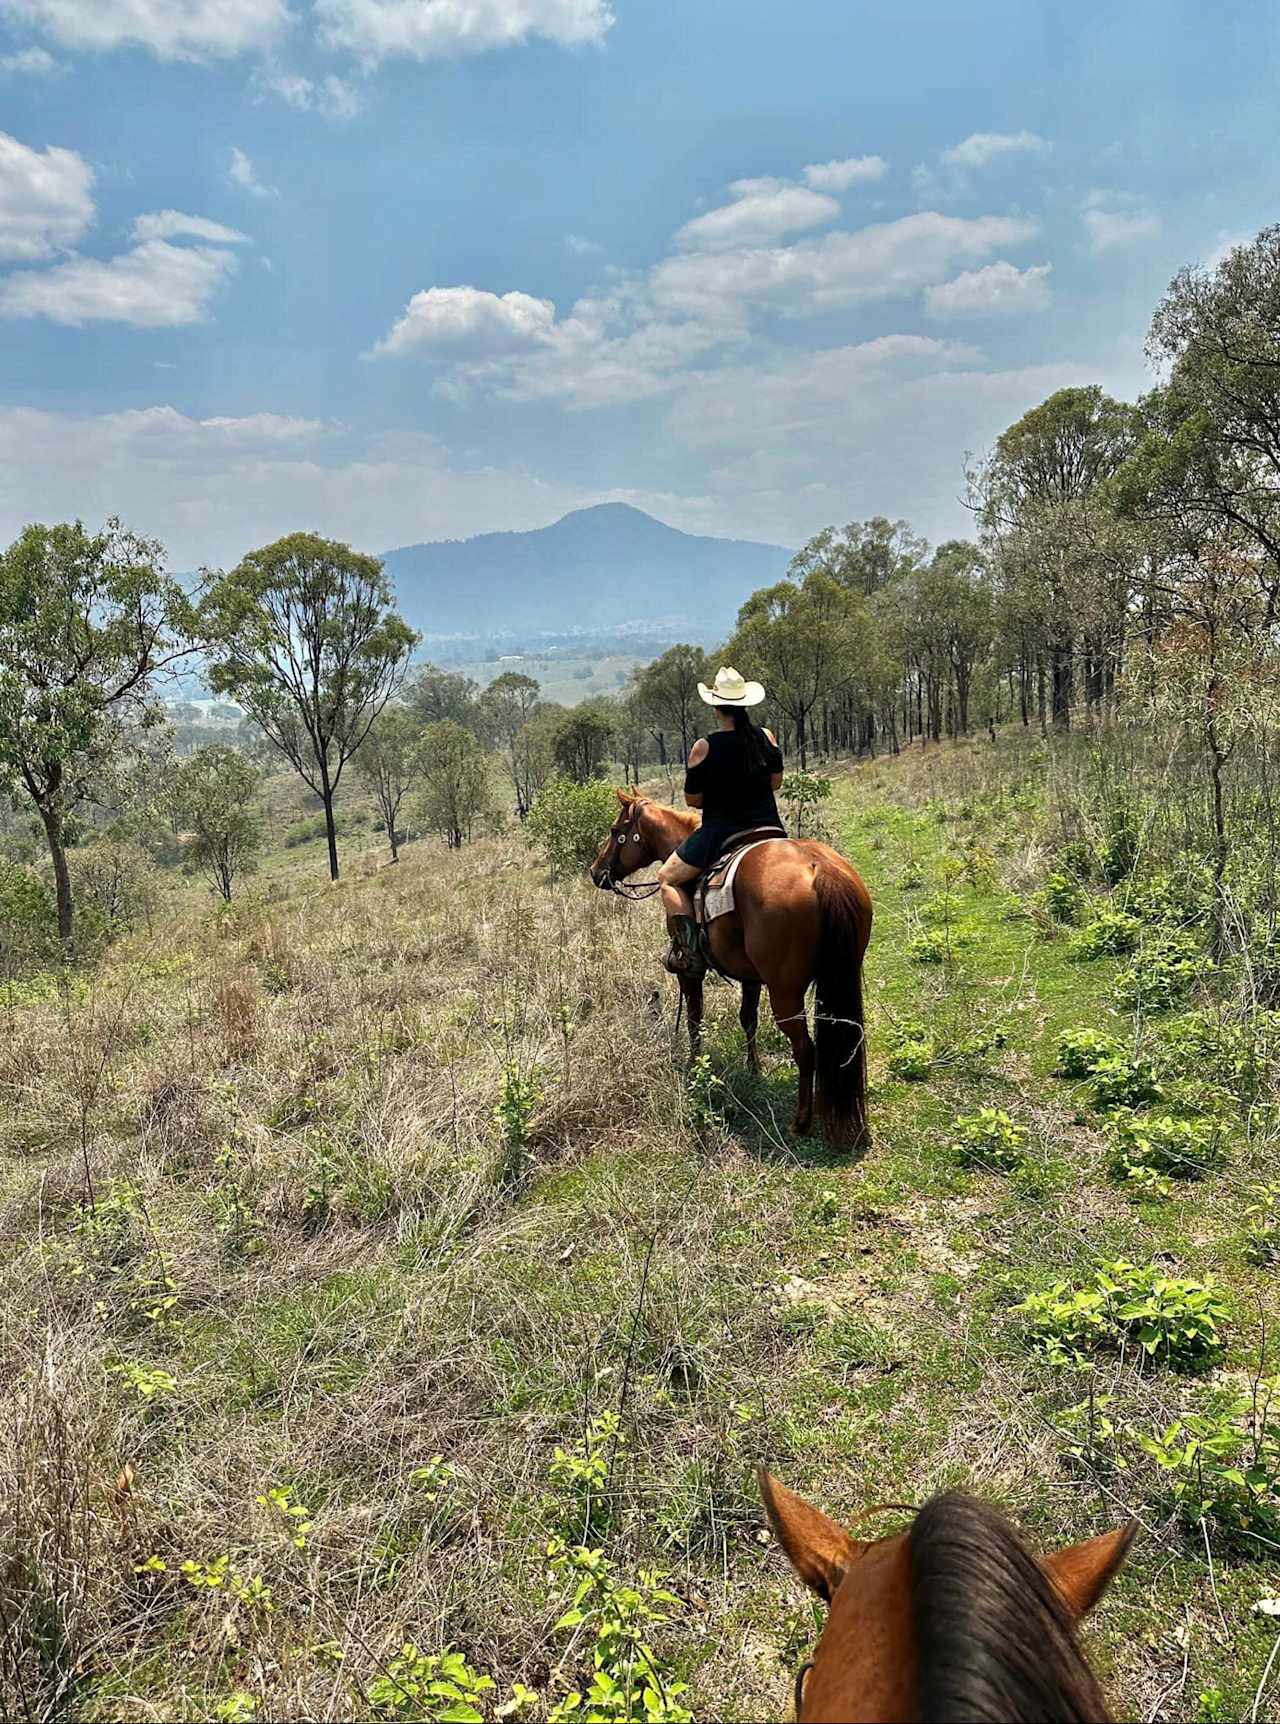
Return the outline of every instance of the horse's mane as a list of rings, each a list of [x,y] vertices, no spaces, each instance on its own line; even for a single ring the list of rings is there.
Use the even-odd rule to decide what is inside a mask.
[[[1086,1724],[1111,1719],[1106,1702],[1076,1642],[1070,1618],[1053,1585],[997,1509],[955,1491],[934,1497],[915,1518],[909,1538],[919,1718],[981,1722],[1016,1718]]]
[[[680,810],[670,805],[662,804],[650,798],[646,797],[641,799],[652,812],[661,817],[671,819],[684,828],[691,831],[700,824],[701,816],[697,811]]]

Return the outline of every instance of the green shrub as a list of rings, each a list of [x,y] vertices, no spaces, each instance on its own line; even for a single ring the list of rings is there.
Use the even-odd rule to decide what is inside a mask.
[[[1079,1288],[1059,1282],[1046,1293],[1030,1295],[1015,1309],[1032,1319],[1031,1343],[1057,1364],[1086,1363],[1091,1353],[1118,1350],[1136,1343],[1151,1360],[1182,1370],[1198,1370],[1214,1364],[1225,1346],[1220,1327],[1228,1314],[1217,1285],[1210,1276],[1202,1280],[1172,1278],[1154,1265],[1139,1267],[1124,1261],[1101,1263],[1089,1281]]]
[[[1096,854],[1087,840],[1076,840],[1065,845],[1058,855],[1062,869],[1079,881],[1084,882],[1093,881],[1098,871]]]
[[[1042,895],[1045,907],[1054,921],[1069,926],[1078,926],[1081,920],[1087,903],[1085,895],[1077,879],[1069,873],[1055,871],[1047,876]]]
[[[618,811],[615,792],[602,781],[592,779],[579,783],[563,776],[550,780],[538,793],[525,825],[529,842],[540,849],[555,877],[583,872],[594,859]]]
[[[1144,941],[1134,961],[1117,974],[1115,985],[1116,1002],[1125,1010],[1166,1011],[1184,999],[1211,966],[1195,937],[1177,930],[1165,930],[1156,940]]]
[[[893,1075],[910,1082],[924,1081],[929,1075],[937,1050],[923,1023],[916,1019],[904,1019],[891,1027],[886,1038],[888,1045],[888,1068]]]
[[[1164,1100],[1166,1091],[1151,1061],[1124,1051],[1096,1060],[1091,1073],[1093,1102],[1096,1107],[1133,1108]]]
[[[1086,1027],[1064,1032],[1058,1044],[1057,1074],[1067,1078],[1080,1078],[1092,1076],[1099,1064],[1122,1053],[1122,1048],[1117,1040],[1105,1032]]]
[[[1204,1414],[1184,1414],[1156,1438],[1139,1436],[1140,1445],[1165,1475],[1173,1504],[1186,1524],[1195,1530],[1208,1522],[1228,1543],[1258,1555],[1271,1556],[1280,1537],[1280,1426],[1269,1415],[1278,1379],[1260,1380],[1253,1393],[1218,1397]]]
[[[1220,1122],[1212,1119],[1186,1119],[1167,1114],[1159,1116],[1141,1116],[1126,1108],[1113,1113],[1106,1130],[1112,1154],[1112,1169],[1117,1175],[1140,1185],[1152,1174],[1187,1180],[1199,1179],[1226,1159]]]
[[[1120,796],[1107,812],[1105,833],[1097,848],[1097,863],[1103,879],[1114,886],[1132,875],[1138,859],[1141,835],[1138,812],[1126,798]]]
[[[1093,921],[1084,927],[1071,941],[1069,954],[1075,961],[1092,961],[1105,956],[1129,955],[1136,950],[1142,933],[1142,923],[1137,917],[1125,911],[1107,907],[1100,911]]]
[[[1265,1267],[1275,1267],[1280,1264],[1280,1185],[1268,1182],[1250,1186],[1253,1200],[1245,1210],[1249,1254],[1253,1261]]]
[[[976,1113],[957,1118],[951,1128],[956,1135],[951,1148],[963,1164],[1005,1173],[1014,1172],[1021,1166],[1028,1132],[1004,1110],[991,1107],[982,1107]]]
[[[414,1643],[405,1643],[399,1655],[388,1662],[386,1674],[371,1681],[366,1692],[371,1716],[377,1719],[406,1718],[444,1724],[483,1724],[484,1696],[495,1689],[493,1678],[475,1673],[460,1654],[447,1650],[440,1654],[423,1654]]]
[[[12,960],[35,961],[48,954],[56,944],[57,934],[56,904],[53,890],[30,869],[0,858],[0,955]]]
[[[327,832],[325,817],[323,813],[300,820],[285,831],[282,840],[284,847],[291,848],[326,838]],[[371,816],[364,810],[335,812],[335,828],[338,835],[348,832],[352,829],[369,825]]]

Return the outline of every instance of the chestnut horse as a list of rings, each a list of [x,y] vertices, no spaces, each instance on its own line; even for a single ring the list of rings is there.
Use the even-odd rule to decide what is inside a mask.
[[[862,965],[871,930],[872,908],[866,886],[851,865],[828,846],[815,842],[778,839],[760,845],[745,856],[736,875],[734,913],[714,919],[709,928],[710,953],[717,968],[743,988],[740,1020],[745,1031],[749,1068],[759,1071],[756,1040],[761,987],[767,987],[773,1015],[790,1042],[798,1070],[797,1106],[791,1128],[794,1136],[807,1136],[815,1124],[834,1144],[863,1147],[867,1141],[865,1032],[862,993]],[[620,811],[590,871],[595,885],[611,891],[648,864],[664,862],[697,825],[700,817],[619,790]],[[680,976],[693,1050],[698,1052],[703,1008],[703,979]],[[816,983],[814,1047],[807,1024],[805,1000],[810,983]]]
[[[797,1673],[795,1717],[802,1724],[839,1720],[865,1724],[908,1724],[912,1720],[1108,1721],[1112,1715],[1076,1640],[1075,1625],[1103,1594],[1137,1534],[1137,1521],[1036,1561],[1012,1527],[989,1505],[956,1491],[934,1497],[919,1511],[908,1531],[868,1543],[854,1538],[759,1467],[758,1480],[771,1527],[802,1581],[830,1604],[827,1621],[813,1657]]]

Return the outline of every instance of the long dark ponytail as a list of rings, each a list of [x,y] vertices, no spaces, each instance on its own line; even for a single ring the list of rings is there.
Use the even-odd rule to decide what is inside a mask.
[[[765,773],[768,768],[764,733],[752,720],[748,708],[721,706],[715,709],[720,713],[726,713],[732,716],[734,728],[747,769],[752,773]]]

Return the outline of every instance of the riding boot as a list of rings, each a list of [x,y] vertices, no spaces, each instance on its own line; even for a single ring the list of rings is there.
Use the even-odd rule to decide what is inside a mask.
[[[671,936],[671,946],[665,961],[665,968],[671,973],[695,979],[704,975],[707,967],[698,926],[694,918],[686,915],[666,918]]]

